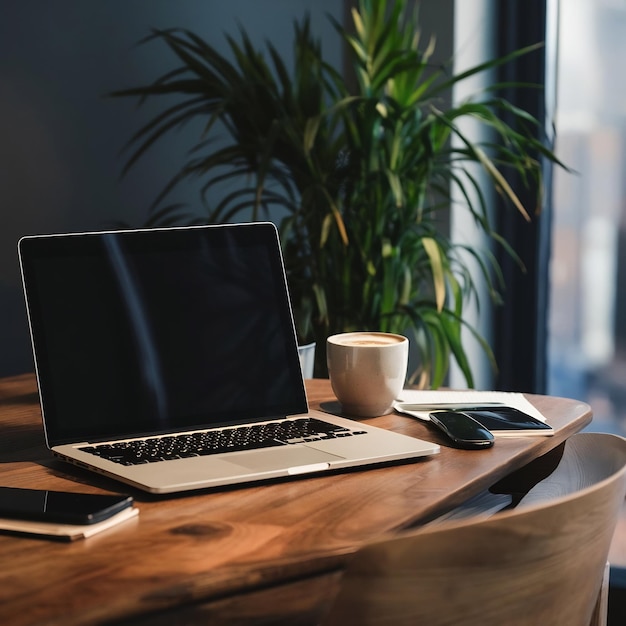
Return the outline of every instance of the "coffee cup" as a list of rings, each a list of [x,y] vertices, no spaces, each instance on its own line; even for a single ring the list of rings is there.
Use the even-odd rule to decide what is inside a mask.
[[[327,364],[332,388],[342,408],[343,413],[357,417],[370,417],[382,415],[391,411],[393,402],[399,395],[404,385],[407,371],[409,344],[408,339],[401,335],[391,333],[362,331],[336,334],[327,338]]]

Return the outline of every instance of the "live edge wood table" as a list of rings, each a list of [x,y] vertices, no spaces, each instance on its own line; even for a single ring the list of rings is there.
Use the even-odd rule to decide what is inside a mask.
[[[0,379],[0,486],[94,492],[113,491],[133,494],[140,512],[139,517],[94,537],[69,543],[0,534],[0,623],[15,626],[22,624],[226,624],[314,624],[333,597],[345,560],[363,543],[384,533],[420,524],[439,515],[534,460],[555,457],[562,442],[591,421],[590,407],[578,401],[540,396],[527,396],[555,427],[554,437],[529,437],[500,440],[489,450],[467,451],[452,448],[430,425],[396,414],[370,419],[371,424],[441,444],[440,454],[417,461],[364,470],[314,476],[261,485],[157,497],[135,491],[122,484],[53,459],[45,447],[35,379],[32,375]],[[311,408],[334,399],[328,380],[306,381]]]

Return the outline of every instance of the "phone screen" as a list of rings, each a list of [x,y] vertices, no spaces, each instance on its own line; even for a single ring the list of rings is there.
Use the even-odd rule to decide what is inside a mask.
[[[4,487],[0,487],[0,517],[70,524],[91,524],[105,519],[132,505],[133,501],[132,497],[126,495],[110,494],[92,494]]]
[[[498,408],[482,407],[478,407],[464,411],[492,432],[503,431],[552,431],[552,427],[546,423],[539,420],[515,408],[503,406]]]

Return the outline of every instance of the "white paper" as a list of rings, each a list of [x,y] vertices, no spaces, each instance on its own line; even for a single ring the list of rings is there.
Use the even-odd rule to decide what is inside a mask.
[[[546,418],[522,393],[510,392],[464,390],[409,390],[405,389],[394,403],[394,408],[398,411],[416,417],[425,421],[430,421],[429,412],[436,408],[440,409],[449,408],[452,404],[456,409],[464,406],[475,406],[485,403],[496,403],[518,409],[546,423]]]
[[[71,540],[89,537],[119,524],[138,515],[139,509],[134,507],[130,507],[121,511],[113,516],[102,521],[92,524],[79,525],[65,524],[58,524],[28,520],[10,519],[0,519],[0,530],[10,531],[23,533],[66,538]]]

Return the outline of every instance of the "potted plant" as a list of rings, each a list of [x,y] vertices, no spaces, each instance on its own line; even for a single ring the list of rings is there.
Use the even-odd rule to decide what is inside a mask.
[[[257,51],[243,30],[239,43],[230,37],[231,61],[189,30],[155,31],[149,39],[165,42],[180,63],[179,67],[148,85],[114,92],[116,96],[150,97],[175,94],[181,98],[136,133],[128,144],[132,149],[125,172],[162,136],[193,119],[202,119],[203,130],[186,163],[156,198],[149,223],[245,221],[270,218],[278,222],[298,332],[303,342],[314,341],[323,348],[328,334],[353,330],[379,330],[409,334],[421,352],[422,382],[437,387],[443,382],[453,355],[471,387],[474,380],[460,335],[464,326],[473,332],[491,358],[489,346],[464,319],[465,302],[475,295],[475,280],[460,252],[474,257],[494,297],[501,288],[495,257],[452,241],[444,226],[454,187],[465,200],[465,206],[485,234],[514,253],[491,227],[483,191],[470,167],[478,164],[513,207],[531,219],[504,175],[508,167],[522,173],[527,183],[541,189],[541,157],[557,160],[533,135],[536,119],[496,95],[498,85],[468,101],[445,105],[444,97],[456,83],[530,51],[526,49],[458,74],[428,65],[434,44],[421,45],[417,11],[409,10],[407,0],[360,0],[353,12],[354,29],[349,30],[334,22],[354,69],[354,77],[345,77],[327,63],[306,19],[295,23],[293,65],[291,72],[271,44]],[[232,190],[202,216],[185,213],[179,205],[164,205],[166,197],[179,183],[198,176],[203,180],[203,197],[217,185],[235,181]],[[467,139],[458,126],[463,118],[477,119],[500,140],[485,146]],[[317,374],[324,372],[324,350],[318,350]],[[217,134],[227,139],[216,147]],[[504,113],[514,121],[505,123]]]

